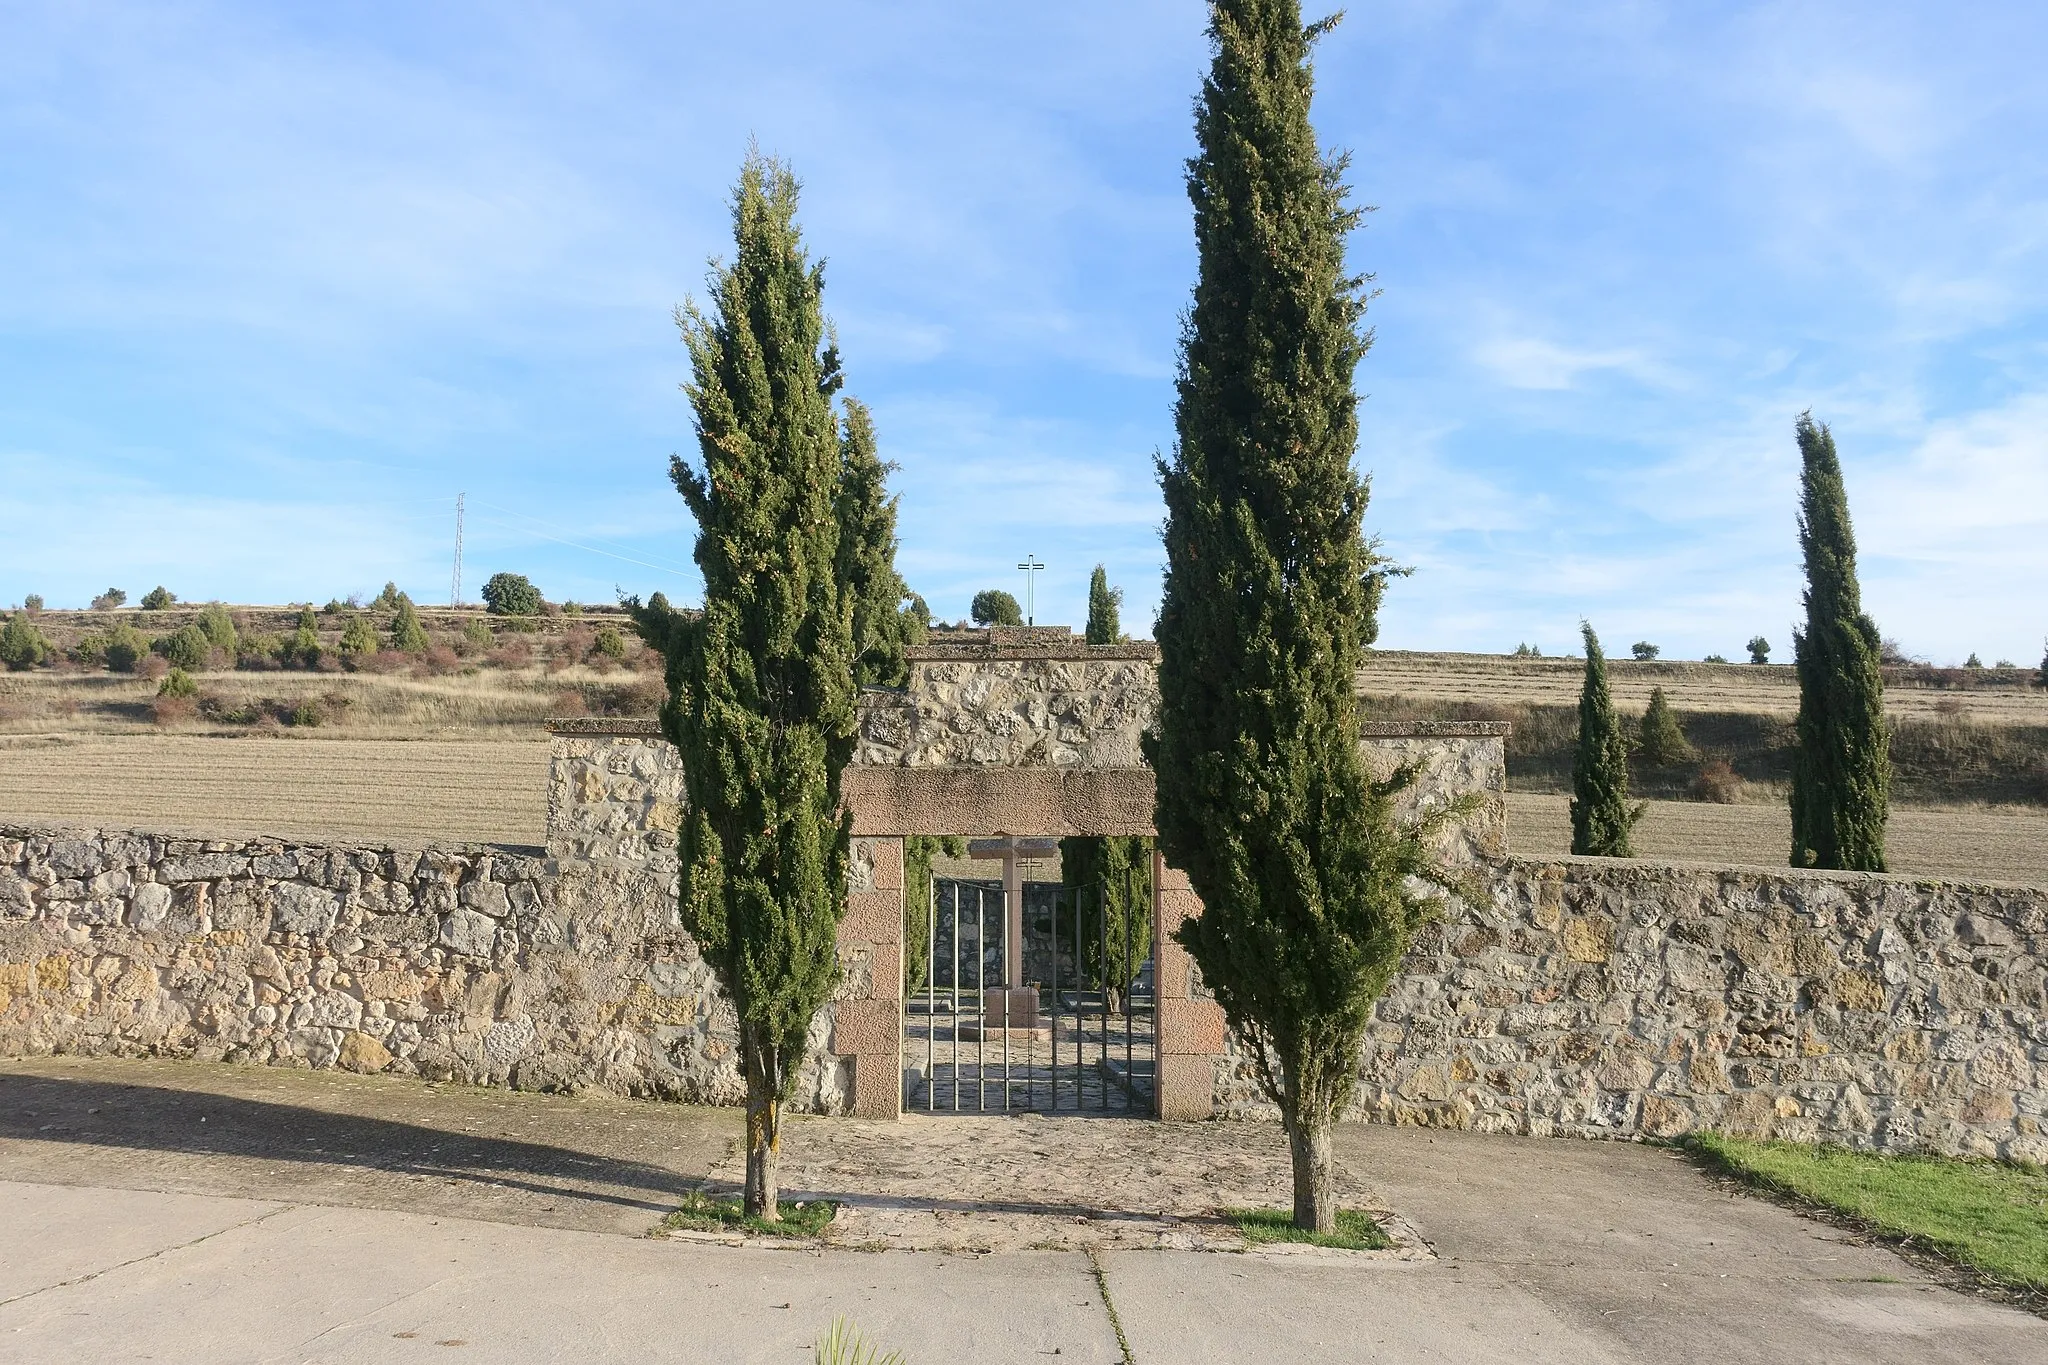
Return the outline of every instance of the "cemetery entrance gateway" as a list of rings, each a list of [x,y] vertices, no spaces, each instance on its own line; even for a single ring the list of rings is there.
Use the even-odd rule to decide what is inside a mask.
[[[1036,903],[1026,905],[1014,875],[1001,884],[935,877],[930,888],[924,982],[907,990],[904,1037],[904,1109],[924,1113],[1090,1113],[1153,1116],[1157,1109],[1156,1009],[1150,961],[1140,959],[1129,920],[1134,912],[1152,918],[1150,901],[1138,908],[1100,883],[1075,887],[1027,883]]]

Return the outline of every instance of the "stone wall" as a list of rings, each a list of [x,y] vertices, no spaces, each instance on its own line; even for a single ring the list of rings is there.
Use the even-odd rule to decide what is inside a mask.
[[[588,1088],[723,1104],[741,1098],[731,1013],[691,940],[675,923],[674,868],[593,861],[567,864],[490,847],[400,849],[0,826],[0,1053],[140,1053],[401,1074],[542,1089]],[[834,1020],[829,1007],[813,1027],[814,1057],[798,1092],[799,1107],[838,1112],[851,1104],[850,1064],[826,1050]]]
[[[1361,1054],[1355,1118],[1540,1135],[1669,1136],[1699,1128],[1900,1151],[1920,1148],[2048,1163],[2048,890],[1943,884],[1888,876],[1675,866],[1598,859],[1505,860],[1488,865],[1486,903],[1458,909],[1420,934],[1400,974],[1380,1002]],[[1250,1071],[1234,1056],[1218,1062],[1217,1110],[1238,1116],[1264,1111]]]

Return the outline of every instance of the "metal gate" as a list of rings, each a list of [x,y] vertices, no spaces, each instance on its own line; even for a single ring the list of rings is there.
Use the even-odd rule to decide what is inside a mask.
[[[1130,917],[1143,912],[1149,932],[1150,908],[1118,910],[1102,885],[1060,889],[1048,912],[1012,914],[1008,895],[999,885],[934,878],[923,982],[906,981],[903,1063],[905,1110],[929,1113],[1105,1113],[1152,1117],[1156,1112],[1156,1014],[1151,961],[1136,948]],[[1021,980],[1007,981],[1008,935],[1022,927]]]

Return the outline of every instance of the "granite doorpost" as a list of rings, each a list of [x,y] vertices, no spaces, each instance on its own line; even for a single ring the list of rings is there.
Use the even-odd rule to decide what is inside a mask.
[[[1201,914],[1201,905],[1184,872],[1170,868],[1155,851],[1153,873],[1155,891],[1153,941],[1157,1074],[1155,1087],[1158,1119],[1169,1120],[1209,1119],[1214,1111],[1216,1062],[1225,1053],[1225,1022],[1222,1008],[1198,986],[1191,958],[1173,936],[1183,922]]]
[[[891,1119],[900,1117],[902,1105],[901,1031],[902,1027],[904,880],[902,837],[856,836],[851,851],[847,905],[838,933],[839,955],[849,992],[835,1001],[831,1051],[853,1063],[853,1112],[857,1117]]]

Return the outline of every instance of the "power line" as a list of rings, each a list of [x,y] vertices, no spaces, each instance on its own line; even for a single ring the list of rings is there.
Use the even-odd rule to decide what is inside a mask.
[[[527,535],[561,544],[566,546],[687,579],[690,575],[680,570],[585,545],[526,527],[521,527],[487,518],[478,518],[483,522],[520,534]]]
[[[692,574],[696,572],[694,565],[680,562],[633,547],[635,554],[646,555],[655,562],[651,567],[663,567],[686,574]],[[562,529],[532,515],[479,499],[479,505],[546,527],[553,531],[558,531]],[[612,542],[600,537],[588,536],[585,538],[614,546],[612,557],[626,558],[628,562],[641,563],[644,561],[620,555],[615,551],[630,548],[617,542]],[[593,550],[597,553],[609,553],[602,550]],[[506,529],[521,529],[513,526]],[[579,545],[578,548],[591,548]]]

